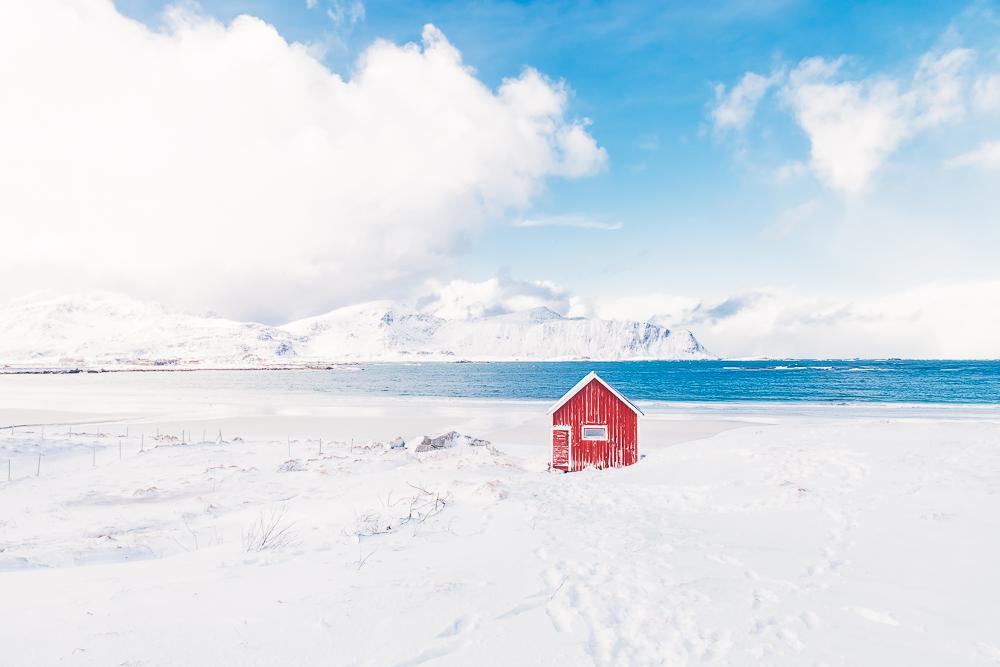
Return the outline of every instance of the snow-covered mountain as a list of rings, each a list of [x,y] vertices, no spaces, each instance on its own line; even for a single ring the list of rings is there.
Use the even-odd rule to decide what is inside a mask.
[[[110,293],[91,293],[42,299],[24,298],[0,306],[0,365],[59,367],[110,367],[207,365],[251,367],[279,364],[295,358],[292,335],[280,329],[255,323],[243,323],[217,317],[194,315],[170,311],[157,304],[145,302]]]
[[[113,294],[99,293],[64,297],[16,300],[0,307],[0,366],[76,368],[192,367],[245,368],[319,364],[352,361],[453,360],[505,361],[510,360],[569,360],[688,359],[711,357],[688,330],[671,330],[649,322],[613,321],[585,318],[566,318],[546,308],[466,320],[448,320],[388,301],[371,302],[343,308],[278,327],[175,312],[156,305]]]
[[[583,359],[606,360],[705,358],[709,356],[690,331],[674,331],[649,323],[564,317],[546,308],[539,308],[508,314],[464,320],[450,320],[423,313],[389,302],[373,302],[335,310],[327,314],[291,323],[281,328],[300,337],[303,342],[299,349],[304,356],[316,359],[399,360],[410,359],[521,360],[560,360]]]

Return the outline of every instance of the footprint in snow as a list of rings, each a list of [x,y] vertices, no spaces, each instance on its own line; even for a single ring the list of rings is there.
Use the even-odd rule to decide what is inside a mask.
[[[896,619],[889,614],[862,607],[848,607],[847,609],[871,622],[894,626],[899,626],[900,624]]]
[[[447,628],[437,635],[438,638],[444,638],[453,637],[475,628],[478,623],[478,617],[475,615],[464,615],[459,617]]]

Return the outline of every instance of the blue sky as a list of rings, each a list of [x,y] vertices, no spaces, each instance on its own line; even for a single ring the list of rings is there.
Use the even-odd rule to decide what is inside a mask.
[[[972,176],[941,168],[942,161],[979,141],[983,127],[950,126],[904,143],[860,202],[848,201],[807,177],[776,185],[772,175],[784,162],[808,160],[809,139],[779,105],[770,105],[741,137],[717,137],[708,118],[716,83],[731,87],[746,72],[790,68],[805,58],[849,56],[852,75],[910,77],[921,55],[948,41],[980,49],[979,64],[986,67],[1000,45],[993,6],[932,2],[854,3],[767,2],[667,3],[365,2],[363,19],[335,24],[326,11],[350,9],[346,3],[245,2],[205,0],[203,11],[226,22],[242,12],[265,18],[290,40],[329,43],[324,62],[347,77],[356,58],[377,37],[400,43],[418,41],[425,22],[439,27],[486,84],[493,86],[531,65],[550,77],[565,80],[574,92],[569,113],[591,119],[590,131],[609,154],[608,168],[584,179],[550,179],[530,209],[510,216],[582,216],[623,226],[617,231],[555,227],[521,228],[498,224],[476,238],[454,268],[456,275],[484,279],[503,267],[525,279],[548,279],[596,296],[640,282],[672,291],[720,297],[744,285],[793,285],[809,290],[895,288],[922,277],[960,279],[992,274],[998,238],[996,215],[976,208],[998,202],[983,192],[996,182],[996,173]],[[769,232],[787,211],[815,199],[810,220],[794,233],[779,235]],[[120,1],[120,10],[155,25],[162,2]],[[851,210],[865,209],[863,229],[853,228]],[[959,200],[963,190],[977,202],[967,210]],[[598,268],[578,260],[591,255]]]
[[[145,24],[141,37],[119,15],[97,10],[103,0],[73,0],[69,3],[26,3],[6,24],[31,21],[38,31],[9,61],[61,59],[58,69],[25,76],[23,99],[38,95],[37,109],[62,75],[76,96],[61,108],[95,112],[37,126],[44,138],[55,123],[75,144],[96,137],[123,156],[141,135],[150,164],[163,165],[159,189],[110,161],[107,178],[84,185],[80,170],[63,174],[74,193],[101,189],[99,201],[117,203],[94,219],[93,247],[123,246],[149,233],[161,234],[162,256],[127,275],[85,267],[66,278],[24,270],[8,280],[59,288],[62,282],[133,291],[169,303],[273,322],[372,297],[418,298],[429,283],[447,293],[458,311],[489,312],[540,300],[565,313],[646,319],[690,328],[727,354],[851,354],[1000,356],[1000,323],[992,318],[1000,293],[1000,3],[844,2],[591,3],[206,0],[178,5],[151,0],[116,0],[116,10]],[[230,248],[234,265],[257,267],[239,278],[217,274],[218,292],[165,283],[189,249],[161,232],[181,219],[221,240],[232,239],[233,200],[243,197],[244,237],[268,237],[277,216],[288,229],[281,242]],[[372,154],[332,153],[287,173],[279,168],[287,150],[310,136],[348,147],[354,134],[381,145],[387,127],[412,128]],[[504,82],[516,82],[525,102],[555,104],[518,156],[504,155],[505,144],[523,138],[510,128],[533,117],[526,106],[513,116],[480,113],[505,98]],[[456,79],[433,79],[435,58],[453,47],[472,71],[459,86],[482,83],[489,90],[450,103]],[[437,155],[432,134],[481,122],[482,147]],[[286,42],[299,44],[356,89],[354,104],[328,106],[341,88],[317,75]],[[45,221],[81,210],[90,200],[45,213],[27,198],[12,210]],[[191,202],[149,221],[134,213],[158,197],[162,207]],[[207,144],[214,170],[195,180],[191,166]],[[982,336],[959,344],[944,343],[957,322]],[[398,96],[365,88],[362,79],[379,72]],[[574,127],[582,154],[570,156],[562,135]],[[163,127],[190,145],[157,144]],[[43,170],[67,156],[30,154]],[[934,332],[926,347],[909,338],[915,327]],[[351,177],[367,178],[372,191],[357,196]],[[233,177],[213,192],[202,185],[222,173]],[[48,43],[41,33],[51,24],[65,32]],[[500,155],[494,174],[472,172]],[[387,265],[354,279],[383,256]],[[410,112],[425,106],[436,108],[426,119]],[[381,121],[350,115],[365,107]],[[246,184],[281,182],[272,192]],[[264,23],[239,23],[239,15],[255,16]],[[76,91],[77,82],[94,80],[91,90]],[[24,224],[26,246],[39,241]],[[303,264],[288,281],[288,263]],[[134,59],[137,71],[115,69]],[[531,68],[547,77],[532,84]]]

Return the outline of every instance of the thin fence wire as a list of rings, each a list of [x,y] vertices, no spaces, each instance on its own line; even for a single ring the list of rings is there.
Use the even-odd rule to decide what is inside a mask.
[[[134,454],[146,454],[163,447],[202,445],[221,445],[240,444],[244,440],[239,436],[233,436],[232,442],[226,440],[221,427],[212,441],[208,439],[207,428],[203,428],[201,441],[196,444],[191,436],[193,431],[185,427],[178,434],[167,432],[157,426],[151,436],[153,443],[151,448],[146,447],[145,430],[137,430],[129,424],[112,425],[89,423],[64,424],[0,426],[0,464],[7,458],[7,475],[5,481],[0,471],[0,483],[9,483],[29,478],[39,478],[64,473],[98,468],[119,462],[125,463],[134,458]],[[276,463],[299,458],[327,457],[338,447],[353,450],[356,446],[355,440],[338,440],[326,438],[292,438],[289,434],[285,440],[285,459],[280,453],[276,457]],[[117,440],[117,458],[110,441]]]

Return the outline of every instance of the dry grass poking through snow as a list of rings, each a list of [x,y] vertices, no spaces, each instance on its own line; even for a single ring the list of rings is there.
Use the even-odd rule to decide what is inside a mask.
[[[243,539],[245,551],[250,552],[259,552],[286,548],[294,545],[297,541],[297,534],[294,530],[294,523],[288,521],[285,517],[285,505],[261,511],[256,521],[244,532]]]

